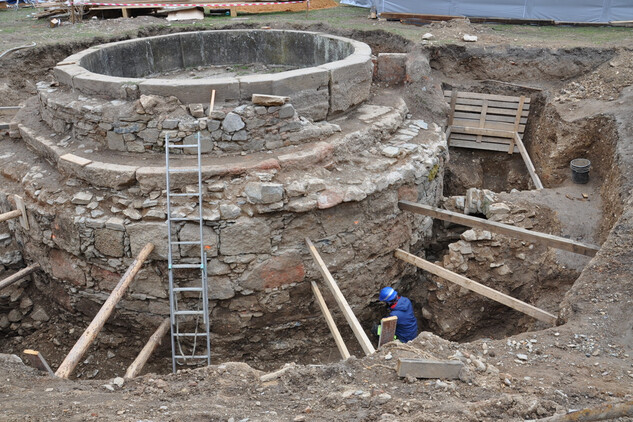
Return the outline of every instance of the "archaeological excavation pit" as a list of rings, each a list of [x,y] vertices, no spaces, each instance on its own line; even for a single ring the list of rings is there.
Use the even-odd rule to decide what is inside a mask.
[[[557,233],[562,224],[551,201],[539,202],[521,155],[447,147],[445,132],[449,115],[444,91],[452,90],[531,98],[531,108],[522,138],[547,191],[567,182],[569,159],[582,154],[596,163],[591,194],[603,198],[602,207],[617,207],[617,198],[605,186],[619,177],[605,170],[614,161],[615,123],[604,116],[563,123],[547,91],[559,86],[561,78],[574,79],[610,59],[610,52],[593,51],[591,55],[548,51],[467,51],[452,47],[379,55],[372,66],[371,47],[358,41],[320,33],[291,31],[238,30],[182,33],[99,45],[62,59],[54,69],[56,84],[38,83],[38,93],[18,115],[19,133],[30,150],[1,157],[11,162],[4,174],[16,185],[2,197],[2,211],[13,209],[12,193],[26,197],[30,229],[10,221],[12,242],[19,254],[9,268],[37,261],[42,270],[13,287],[0,312],[9,324],[2,328],[13,336],[39,336],[40,342],[52,344],[46,357],[56,367],[146,243],[156,246],[111,319],[91,356],[79,365],[76,376],[100,378],[122,373],[154,329],[170,314],[168,285],[165,164],[165,138],[177,145],[193,145],[200,136],[203,195],[203,234],[207,263],[212,361],[240,360],[262,368],[293,360],[308,363],[336,361],[340,358],[309,284],[323,279],[307,248],[305,238],[312,240],[366,331],[385,312],[376,295],[382,285],[393,285],[413,300],[421,328],[455,340],[503,336],[546,327],[531,318],[435,278],[394,257],[395,249],[402,249],[556,314],[559,299],[575,280],[586,261],[574,264],[546,246],[453,226],[400,209],[400,199],[467,213],[545,233]],[[507,61],[547,63],[552,56],[576,65],[531,70],[522,77],[497,64]],[[325,286],[321,288],[351,351],[359,357],[363,353]],[[278,73],[208,76],[208,69],[234,69],[254,63]],[[180,194],[197,192],[197,173],[174,176],[171,189]],[[165,340],[147,370],[169,372],[172,350]],[[187,196],[171,203],[179,217],[196,217],[200,208]],[[200,251],[183,243],[173,253],[182,262],[198,262]],[[184,149],[173,151],[172,166],[194,167],[197,159]],[[198,228],[194,223],[175,223],[176,240],[190,240]],[[283,105],[253,104],[253,94],[288,97]],[[574,239],[596,244],[615,220],[615,215],[604,218],[595,239]],[[179,274],[177,284],[192,287],[200,275],[195,270]],[[406,77],[390,79],[388,88],[381,70],[394,65]],[[73,333],[56,331],[51,321],[74,325]],[[23,299],[25,288],[41,295],[36,304]],[[540,88],[519,86],[526,80],[542,80]],[[187,78],[164,78],[175,71]],[[211,90],[216,92],[214,107],[210,111]],[[463,75],[475,70],[476,80]],[[228,42],[237,47],[217,49]]]

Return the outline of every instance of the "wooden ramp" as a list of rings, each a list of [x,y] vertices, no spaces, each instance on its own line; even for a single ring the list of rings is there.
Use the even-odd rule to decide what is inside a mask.
[[[530,105],[530,98],[523,96],[519,97],[446,90],[443,95],[451,107],[447,132],[447,141],[449,146],[493,151],[506,152],[510,154],[520,153],[525,163],[537,189],[542,189],[543,187],[522,141],[522,137],[526,127]]]

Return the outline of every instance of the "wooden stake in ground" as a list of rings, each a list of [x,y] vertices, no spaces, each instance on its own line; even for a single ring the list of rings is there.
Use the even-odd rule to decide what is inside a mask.
[[[0,282],[0,290],[1,290],[11,285],[25,277],[30,274],[40,269],[40,265],[36,263],[27,267],[8,277],[1,281]]]
[[[326,320],[326,322],[334,338],[335,342],[343,360],[347,360],[350,356],[349,352],[327,306],[318,287],[314,281],[311,281],[311,286],[314,294],[317,300],[317,302]]]
[[[98,334],[113,311],[116,305],[120,300],[147,258],[153,250],[155,246],[151,243],[147,243],[113,290],[108,298],[98,313],[68,354],[54,375],[63,378],[68,378],[79,362],[86,351],[95,339]]]
[[[381,328],[379,340],[378,345],[378,349],[385,344],[394,340],[395,333],[397,325],[397,316],[390,316],[392,317],[381,318]]]
[[[216,90],[212,90],[211,96],[209,109],[208,116],[210,119],[214,106],[215,97],[216,93]]]
[[[498,302],[535,318],[548,324],[555,325],[557,320],[556,316],[540,309],[532,305],[526,303],[460,275],[402,250],[397,249],[394,255],[398,258],[414,265],[446,280]]]
[[[33,366],[41,371],[46,372],[51,376],[55,376],[54,372],[53,372],[45,359],[41,353],[35,350],[27,349],[23,352],[26,357]]]
[[[129,366],[123,378],[134,378],[141,372],[147,361],[158,345],[161,344],[162,339],[170,328],[170,319],[166,317],[163,321],[152,335],[133,363]]]
[[[328,287],[332,293],[348,323],[352,329],[362,348],[366,355],[374,354],[375,349],[368,338],[358,320],[352,310],[326,266],[315,247],[310,240],[306,237],[305,241],[312,256]]]

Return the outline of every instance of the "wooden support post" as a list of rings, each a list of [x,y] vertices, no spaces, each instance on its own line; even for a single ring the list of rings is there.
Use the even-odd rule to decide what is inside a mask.
[[[33,366],[41,371],[46,372],[51,376],[55,377],[55,373],[51,369],[47,362],[41,353],[35,350],[27,349],[23,352],[26,357]]]
[[[233,17],[237,17],[237,12],[236,7],[232,6],[229,10],[230,10],[230,16]]]
[[[40,265],[36,263],[25,268],[6,278],[0,282],[0,290],[1,290],[9,286],[22,279],[26,276],[40,269]]]
[[[122,17],[124,18],[128,18],[130,17],[128,8],[127,7],[123,7],[121,8],[122,12]]]
[[[487,111],[488,109],[488,99],[484,99],[480,116],[479,127],[479,128],[483,128],[485,127]],[[476,142],[481,143],[483,138],[483,134],[479,134],[478,136],[477,134]]]
[[[377,349],[378,348],[394,340],[395,333],[397,324],[397,316],[390,316],[392,317],[381,318],[381,327],[378,345]]]
[[[375,350],[355,315],[326,266],[315,247],[308,237],[305,241],[312,256],[328,287],[332,293],[342,312],[366,355],[374,354]]]
[[[589,422],[607,420],[611,420],[624,417],[633,417],[633,401],[629,401],[622,403],[608,403],[593,407],[564,414],[560,414],[545,418],[526,422]]]
[[[522,228],[502,223],[487,220],[429,206],[408,201],[399,201],[399,207],[404,210],[458,224],[490,231],[528,241],[541,243],[547,246],[589,256],[593,256],[599,251],[600,247],[596,245],[588,244],[575,241],[561,237],[529,230]]]
[[[23,213],[19,210],[13,210],[6,213],[0,214],[0,223],[14,218],[20,217]]]
[[[161,344],[162,339],[170,328],[170,319],[166,317],[162,322],[157,329],[152,335],[137,357],[126,371],[124,378],[134,378],[140,373],[151,355],[159,344]]]
[[[343,360],[347,360],[350,356],[349,352],[335,323],[329,310],[318,287],[314,281],[311,281],[311,286],[314,294],[317,300],[317,302],[325,318],[330,331],[333,336],[337,347],[340,353]]]
[[[539,190],[543,189],[543,186],[537,174],[534,166],[523,143],[519,134],[516,131],[514,134],[514,140],[518,149],[519,149],[521,155],[525,163],[529,173],[534,183],[536,188]]]
[[[113,311],[116,305],[120,300],[147,258],[153,250],[155,246],[151,243],[147,243],[113,290],[108,298],[89,326],[78,340],[55,373],[59,377],[64,378],[68,378],[79,362],[86,351],[95,339],[97,335],[103,327],[106,321]]]
[[[216,92],[215,88],[211,93],[210,105],[209,106],[208,118],[210,119],[214,106]]]
[[[533,317],[548,324],[555,325],[557,320],[556,316],[540,309],[532,305],[526,303],[460,275],[402,250],[398,248],[395,253],[396,257],[444,279],[472,291]]]

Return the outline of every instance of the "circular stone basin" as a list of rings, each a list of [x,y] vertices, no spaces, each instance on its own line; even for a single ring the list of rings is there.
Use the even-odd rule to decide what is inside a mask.
[[[216,90],[216,102],[249,101],[253,94],[262,94],[287,96],[300,114],[318,120],[343,112],[367,99],[372,77],[371,48],[366,44],[346,38],[315,32],[272,30],[217,30],[173,34],[105,44],[93,47],[71,56],[56,66],[55,73],[61,83],[88,95],[104,95],[111,98],[131,100],[143,95],[175,96],[184,104],[208,104],[212,90]],[[254,63],[269,66],[289,66],[295,70],[265,74],[178,79],[162,79],[154,76],[164,73],[200,67],[245,65]]]

